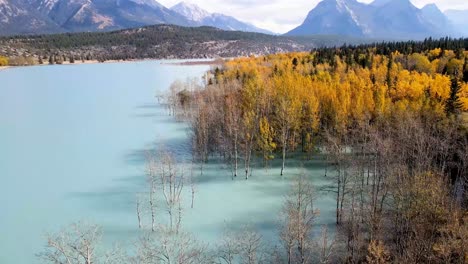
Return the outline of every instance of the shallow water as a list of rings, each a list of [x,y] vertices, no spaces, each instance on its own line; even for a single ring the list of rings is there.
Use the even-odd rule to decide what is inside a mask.
[[[154,96],[157,92],[167,89],[174,80],[201,76],[208,66],[186,66],[162,64],[157,60],[143,62],[60,66],[46,66],[9,69],[0,73],[0,263],[39,263],[35,256],[45,244],[44,233],[79,220],[85,220],[102,226],[106,245],[116,241],[125,242],[135,240],[140,233],[135,212],[135,194],[145,192],[144,159],[145,151],[159,144],[163,144],[178,156],[187,156],[189,152],[189,143],[186,125],[177,122],[168,116],[164,108],[156,103]],[[208,164],[203,176],[197,176],[197,190],[194,209],[186,208],[184,212],[183,228],[192,232],[200,239],[215,244],[225,226],[233,230],[247,223],[257,228],[268,242],[277,238],[277,216],[290,183],[289,179],[304,170],[311,177],[317,187],[327,184],[322,161],[317,159],[302,166],[290,161],[286,177],[279,177],[279,169],[275,164],[268,170],[256,168],[251,179],[247,182],[240,177],[232,182],[229,169],[217,163]],[[333,224],[333,198],[329,195],[320,195],[316,206],[322,211],[317,224]],[[148,225],[150,219],[146,216],[143,223]],[[165,212],[159,211],[161,218]],[[187,186],[187,203],[189,190]]]

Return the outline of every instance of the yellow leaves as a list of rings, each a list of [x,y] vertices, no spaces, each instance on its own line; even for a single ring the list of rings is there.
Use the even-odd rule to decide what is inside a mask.
[[[390,261],[390,254],[388,250],[386,248],[382,241],[371,240],[368,246],[367,252],[368,251],[366,258],[366,262],[370,264],[380,264],[389,263]]]
[[[372,69],[372,74],[376,84],[378,84],[382,85],[386,82],[387,74],[387,68],[388,60],[383,57],[378,56],[378,57],[375,58],[376,64],[375,62],[376,67]]]
[[[445,104],[450,94],[450,78],[440,73],[457,71],[463,64],[455,58],[455,52],[436,49],[424,53],[415,53],[408,56],[396,52],[392,53],[393,63],[389,63],[390,57],[373,53],[371,69],[347,65],[345,61],[335,54],[333,67],[327,63],[318,63],[316,56],[323,56],[316,53],[294,53],[269,55],[262,57],[235,59],[226,63],[222,72],[223,80],[238,78],[242,83],[241,104],[243,113],[253,111],[258,125],[260,116],[266,116],[269,122],[277,131],[278,121],[285,120],[293,133],[299,129],[305,134],[318,129],[321,124],[331,129],[344,130],[359,122],[400,112],[411,111],[419,112],[424,111],[443,117],[445,110]],[[459,95],[465,111],[468,111],[468,88],[464,84]]]
[[[432,66],[429,60],[426,56],[423,55],[418,53],[411,54],[413,55],[408,56],[408,64],[409,70],[414,70],[418,72],[423,73],[423,72],[429,74],[432,72]]]
[[[300,98],[302,98],[302,119],[301,123],[304,130],[312,130],[314,131],[318,129],[319,123],[319,110],[320,104],[316,94],[311,79],[307,78],[304,83],[304,88],[301,92]]]
[[[337,127],[341,129],[345,129],[348,121],[348,116],[350,112],[351,102],[351,88],[349,82],[345,82],[340,85],[339,84],[335,85],[336,93],[336,100],[333,100],[333,107],[335,110]]]
[[[462,76],[463,72],[463,69],[464,61],[453,58],[451,59],[450,59],[446,65],[447,74],[453,75],[458,77]]]
[[[451,82],[449,77],[447,76],[440,75],[436,75],[432,80],[431,84],[429,88],[430,97],[436,99],[442,102],[444,102],[449,98],[450,94],[450,88]]]
[[[7,57],[0,56],[0,66],[5,66],[9,65],[9,61]]]
[[[417,73],[411,73],[407,70],[403,70],[398,73],[397,82],[395,89],[392,93],[392,97],[396,100],[406,99],[413,100],[419,99],[424,93],[424,84],[422,81],[421,75]]]
[[[387,114],[389,110],[389,107],[391,103],[390,99],[386,96],[387,91],[388,87],[382,84],[376,84],[374,88],[373,100],[375,105],[374,110],[374,115],[379,116],[383,116]]]
[[[411,200],[408,212],[408,218],[415,222],[439,224],[444,221],[444,220],[449,213],[448,194],[448,190],[443,186],[447,186],[442,176],[431,173],[422,173],[414,177],[414,181],[410,189],[412,200]]]
[[[461,86],[461,88],[458,95],[459,97],[459,99],[462,104],[462,111],[468,111],[468,83],[463,83]]]
[[[442,51],[441,48],[435,48],[437,49],[430,50],[428,54],[429,59],[432,60],[433,60],[439,57]]]
[[[270,160],[274,158],[273,154],[272,154],[274,150],[275,150],[277,145],[274,141],[274,132],[273,128],[269,123],[267,118],[263,116],[260,120],[259,129],[259,133],[257,145],[259,146],[260,150],[263,154],[264,161],[265,160]]]
[[[468,215],[461,215],[457,211],[451,214],[446,217],[449,218],[448,223],[438,230],[439,234],[438,241],[434,244],[432,249],[441,260],[445,263],[457,263],[457,258],[465,263],[468,261]]]
[[[450,50],[444,50],[444,52],[443,56],[448,58],[449,60],[456,57],[456,55],[454,51]]]

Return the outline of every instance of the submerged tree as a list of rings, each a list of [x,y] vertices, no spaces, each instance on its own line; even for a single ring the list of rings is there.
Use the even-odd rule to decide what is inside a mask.
[[[106,253],[101,253],[100,248],[102,247],[101,242],[102,233],[100,226],[82,222],[78,222],[64,228],[60,231],[54,234],[47,234],[47,244],[43,252],[39,253],[37,256],[45,262],[53,264],[78,264],[82,263],[89,264],[96,264],[100,263],[107,264],[120,264],[128,263],[128,258],[125,252],[119,247],[115,247],[110,251]]]
[[[312,238],[312,231],[319,212],[314,206],[315,194],[313,187],[309,181],[302,172],[301,175],[294,179],[290,194],[286,198],[283,210],[283,221],[280,235],[283,245],[286,250],[287,260],[287,264],[296,263],[310,263],[313,257],[314,241]]]
[[[173,230],[163,227],[158,229],[156,233],[151,233],[144,236],[140,239],[137,245],[137,253],[135,259],[135,263],[146,264],[151,264],[155,263],[168,264],[174,263],[183,264],[206,264],[213,263],[212,256],[208,253],[207,246],[197,240],[190,234],[183,232],[175,232]]]
[[[147,176],[149,184],[149,200],[152,223],[151,227],[153,232],[155,231],[156,225],[156,207],[157,197],[161,198],[163,202],[163,206],[160,206],[167,212],[168,218],[168,225],[169,229],[178,232],[180,228],[182,219],[182,192],[186,181],[184,168],[177,165],[173,156],[168,152],[164,150],[160,150],[156,155],[148,154],[147,157]]]

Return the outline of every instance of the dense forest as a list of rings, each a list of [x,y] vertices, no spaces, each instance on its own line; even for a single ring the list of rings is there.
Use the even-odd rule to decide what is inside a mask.
[[[104,61],[111,60],[128,60],[132,59],[201,58],[233,57],[269,54],[281,52],[306,51],[316,47],[341,45],[346,42],[351,44],[364,43],[370,41],[351,37],[325,36],[297,37],[286,37],[236,31],[226,31],[209,27],[202,27],[194,28],[169,25],[158,25],[140,28],[123,30],[111,32],[73,33],[47,35],[0,37],[0,56],[9,57],[11,65],[50,64],[90,60]]]
[[[265,245],[257,231],[248,226],[235,233],[226,233],[214,250],[209,250],[201,243],[182,231],[181,194],[184,185],[192,190],[192,207],[195,192],[192,179],[193,169],[181,168],[170,153],[162,150],[147,157],[148,193],[142,199],[149,202],[149,213],[152,220],[149,234],[138,241],[135,253],[130,257],[118,249],[102,257],[95,254],[100,234],[96,226],[74,225],[48,239],[48,248],[39,256],[51,263],[77,263],[82,260],[92,263],[375,263],[466,263],[468,259],[468,63],[467,40],[429,39],[423,42],[403,42],[315,49],[309,52],[279,54],[227,60],[222,67],[213,68],[207,76],[205,86],[179,82],[172,84],[166,103],[173,116],[190,123],[194,158],[203,174],[203,164],[209,160],[223,160],[231,169],[233,178],[248,180],[255,175],[252,166],[268,167],[274,161],[279,161],[278,179],[288,172],[288,161],[298,159],[305,164],[310,160],[319,157],[327,164],[324,174],[333,183],[330,189],[336,202],[335,235],[323,228],[317,235],[316,219],[319,213],[314,206],[314,185],[305,174],[294,178],[290,193],[286,196],[278,227],[279,245]],[[169,221],[167,226],[158,227],[156,223],[154,197],[162,194]],[[139,199],[136,211],[141,228],[142,204]]]

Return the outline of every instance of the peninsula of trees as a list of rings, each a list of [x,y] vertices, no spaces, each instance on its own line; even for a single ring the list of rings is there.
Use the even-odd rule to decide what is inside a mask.
[[[194,156],[202,163],[213,157],[219,157],[232,167],[233,177],[250,178],[253,159],[259,159],[265,167],[273,160],[280,160],[280,175],[288,171],[288,159],[301,159],[305,162],[319,153],[325,154],[329,169],[324,175],[332,178],[334,183],[327,191],[334,192],[336,203],[336,224],[340,239],[334,253],[335,261],[354,263],[464,263],[468,258],[468,119],[468,41],[445,39],[420,42],[402,42],[315,49],[307,53],[292,53],[237,59],[226,62],[223,67],[214,69],[205,88],[191,89],[187,86],[173,87],[171,102],[177,115],[192,123]],[[302,258],[303,240],[286,242],[286,263],[309,263]],[[303,214],[295,223],[307,222]],[[302,235],[310,239],[310,233]]]

